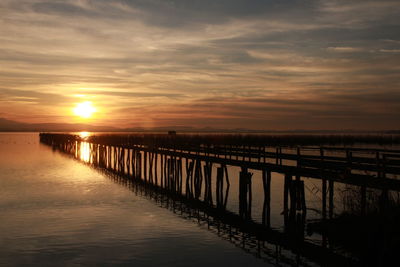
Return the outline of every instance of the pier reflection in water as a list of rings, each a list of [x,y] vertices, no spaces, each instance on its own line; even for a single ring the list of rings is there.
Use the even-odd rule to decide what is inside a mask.
[[[281,148],[277,148],[272,157],[267,148],[262,149],[249,147],[244,150],[237,148],[218,148],[198,150],[192,147],[169,147],[164,144],[128,143],[124,138],[116,137],[107,140],[97,139],[82,140],[73,136],[42,135],[42,141],[75,157],[95,167],[116,175],[123,181],[142,185],[147,190],[145,195],[162,194],[157,199],[167,198],[167,207],[171,200],[175,211],[176,201],[179,207],[190,207],[197,216],[197,220],[207,222],[207,227],[218,225],[217,229],[234,229],[242,234],[241,242],[246,249],[246,240],[250,241],[247,248],[255,248],[254,254],[260,257],[263,249],[269,245],[275,247],[275,253],[264,253],[269,257],[282,258],[280,251],[284,250],[297,257],[287,257],[292,264],[317,262],[324,264],[337,264],[350,263],[352,259],[344,257],[335,249],[326,237],[322,236],[320,243],[304,236],[306,219],[311,217],[309,205],[311,197],[317,195],[311,190],[312,195],[306,191],[308,180],[303,180],[301,176],[310,177],[322,181],[320,202],[323,206],[318,215],[323,219],[332,218],[336,209],[334,199],[334,190],[348,184],[361,187],[361,213],[365,211],[366,185],[385,190],[388,183],[396,189],[400,188],[396,181],[381,177],[377,185],[374,176],[357,174],[361,170],[373,170],[380,176],[382,171],[381,164],[377,165],[373,158],[366,157],[362,158],[347,154],[345,158],[326,154],[324,149],[317,150],[320,155],[306,154],[297,148],[297,154],[288,154]],[[273,225],[283,217],[282,231]],[[394,173],[399,169],[395,166],[382,170]],[[282,213],[271,210],[274,205],[281,209]],[[237,235],[230,232],[228,236],[231,241]],[[386,161],[393,165],[398,161]],[[180,213],[186,213],[181,208]]]
[[[0,138],[0,266],[68,266],[72,265],[95,266],[131,265],[138,266],[245,266],[269,266],[265,262],[244,252],[210,232],[202,230],[189,221],[183,220],[166,209],[158,208],[156,203],[144,197],[137,196],[125,187],[117,184],[86,164],[73,160],[66,154],[52,151],[50,147],[38,143],[38,135],[33,133],[1,133]]]

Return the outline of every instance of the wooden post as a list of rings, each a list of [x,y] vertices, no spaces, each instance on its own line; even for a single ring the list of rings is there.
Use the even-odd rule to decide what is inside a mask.
[[[194,160],[190,161],[188,160],[190,159],[186,159],[186,196],[189,198],[193,198],[193,174],[194,164]]]
[[[324,221],[326,218],[326,212],[327,196],[327,183],[326,179],[322,179],[322,217]]]
[[[246,178],[248,194],[248,205],[247,209],[248,211],[247,215],[247,219],[251,219],[252,209],[252,173],[248,173]]]
[[[322,177],[322,219],[325,220],[326,220],[326,215],[327,193],[327,181],[325,177]],[[321,161],[323,164],[324,160],[324,151],[321,147],[320,150],[320,155]],[[323,165],[321,171],[322,173],[324,170]],[[322,175],[324,175],[323,173]]]
[[[376,165],[377,173],[377,177],[380,178],[382,177],[381,169],[380,158],[379,152],[376,152]]]
[[[153,184],[153,166],[154,154],[151,152],[148,153],[149,159],[148,176],[149,183]]]
[[[169,191],[171,188],[171,158],[169,158],[167,159],[166,174],[166,187]]]
[[[223,183],[224,169],[222,166],[217,168],[216,188],[216,198],[217,208],[222,208],[223,206]]]
[[[136,170],[137,170],[136,174],[138,179],[141,179],[142,177],[142,154],[138,151],[137,150],[136,163]]]
[[[242,218],[247,220],[252,218],[251,217],[252,197],[251,179],[252,175],[253,174],[248,172],[246,167],[242,167],[242,171],[240,172],[239,181],[239,214]]]
[[[287,227],[288,221],[288,214],[289,210],[288,206],[289,196],[289,188],[291,183],[292,177],[290,174],[285,174],[284,187],[284,207],[283,206],[284,220],[285,228]]]
[[[361,210],[361,214],[363,217],[366,213],[366,187],[365,185],[361,185],[360,187],[361,199],[360,204],[361,204],[360,206]]]
[[[264,203],[263,208],[262,221],[263,225],[268,226],[266,227],[271,227],[271,172],[266,170],[262,170],[262,176],[264,192]]]
[[[242,167],[242,171],[240,172],[239,179],[239,215],[243,218],[244,218],[247,211],[246,210],[246,202],[245,204],[246,199],[245,197],[247,192],[244,190],[246,189],[245,182],[245,174],[247,170],[246,169]]]
[[[203,178],[201,165],[201,161],[198,159],[196,160],[195,175],[194,179],[195,189],[195,198],[197,199],[200,197],[202,189],[202,182]]]
[[[204,171],[205,190],[204,193],[204,201],[208,204],[212,205],[212,201],[211,182],[211,169],[210,162],[206,162],[204,166],[203,165]]]
[[[138,151],[134,148],[132,152],[132,167],[133,177],[136,178],[140,176],[139,170],[140,170],[138,165],[139,159],[139,151]]]
[[[227,185],[225,193],[224,206],[224,208],[226,208],[229,194],[230,183],[229,180],[228,170],[226,166],[227,165],[222,166],[224,167],[225,173],[226,185]]]
[[[168,186],[168,180],[167,167],[168,163],[167,159],[167,155],[164,155],[164,165],[163,169],[164,179],[164,188],[166,188],[167,190]]]
[[[115,146],[113,146],[113,171],[117,171],[118,167],[117,162],[118,164],[118,158],[117,147]]]
[[[108,150],[107,152],[108,154],[108,159],[107,168],[110,169],[112,168],[112,148],[111,146],[107,146]]]
[[[350,175],[352,171],[352,152],[348,150],[346,151],[347,157],[347,174]]]
[[[125,148],[123,147],[120,148],[121,151],[120,156],[121,172],[123,175],[125,172]]]
[[[155,175],[155,185],[158,185],[158,155],[159,154],[155,153],[155,165],[154,169]]]
[[[164,159],[164,155],[162,154],[160,154],[160,168],[161,176],[160,178],[161,188],[165,187],[164,186],[164,166],[165,164]]]
[[[189,197],[190,196],[189,179],[190,175],[189,174],[189,160],[187,157],[185,160],[186,179],[185,182],[185,193],[186,197]]]
[[[334,206],[334,182],[333,180],[329,180],[329,212],[328,210],[329,215],[329,219],[331,219],[333,218]]]
[[[183,169],[182,171],[183,166],[182,162],[182,158],[180,158],[178,162],[178,166],[177,167],[178,172],[179,188],[179,193],[182,194],[182,190],[183,176]]]
[[[147,182],[147,171],[148,173],[147,166],[147,151],[144,151],[143,167],[143,171],[144,177],[143,177],[145,182]]]
[[[276,165],[280,164],[279,163],[279,147],[276,147]]]

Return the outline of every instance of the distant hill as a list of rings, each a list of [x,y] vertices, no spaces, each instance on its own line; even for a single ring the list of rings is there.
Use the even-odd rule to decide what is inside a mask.
[[[109,131],[119,131],[120,129],[112,127],[98,126],[91,125],[87,124],[81,124],[59,123],[44,123],[34,124],[18,122],[2,118],[0,118],[0,131],[15,132],[25,132],[29,131],[36,132],[42,131],[43,132],[64,132],[87,131],[91,131],[95,132],[96,131],[100,132]]]

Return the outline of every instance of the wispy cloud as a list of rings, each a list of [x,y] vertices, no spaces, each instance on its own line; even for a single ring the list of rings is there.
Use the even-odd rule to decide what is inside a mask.
[[[378,51],[385,53],[400,53],[400,49],[381,49]]]
[[[330,51],[343,53],[347,53],[360,52],[365,50],[363,48],[355,47],[328,47],[327,50]]]

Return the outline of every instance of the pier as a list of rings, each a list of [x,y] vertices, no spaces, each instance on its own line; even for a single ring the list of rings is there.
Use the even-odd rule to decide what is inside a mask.
[[[270,144],[256,138],[222,137],[204,138],[200,136],[151,134],[135,135],[103,135],[83,137],[77,135],[42,133],[40,137],[41,142],[67,154],[109,174],[119,181],[124,181],[129,184],[135,183],[146,187],[145,192],[155,192],[160,196],[165,196],[179,207],[181,214],[190,210],[197,212],[198,219],[218,226],[218,232],[222,229],[237,229],[249,236],[247,240],[253,240],[256,255],[261,250],[259,242],[266,242],[275,246],[277,250],[286,249],[321,263],[329,265],[348,264],[351,260],[330,250],[325,242],[320,246],[304,240],[304,224],[307,213],[304,179],[315,179],[321,183],[321,220],[332,219],[335,213],[334,197],[336,183],[359,187],[360,216],[365,214],[367,209],[367,189],[379,190],[383,196],[390,191],[400,191],[400,180],[396,179],[400,172],[400,151],[394,150],[313,146],[294,146]],[[279,173],[283,175],[284,185],[282,189],[283,203],[284,233],[271,228],[271,181],[272,173]],[[264,200],[261,223],[252,219],[252,207],[253,195],[252,191],[253,175],[254,170],[261,171]],[[227,210],[227,202],[233,175],[228,170],[229,166],[239,167],[238,182],[238,211]]]

